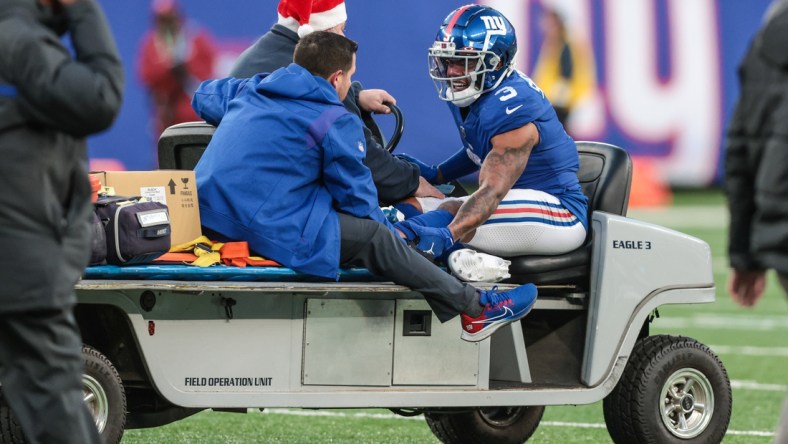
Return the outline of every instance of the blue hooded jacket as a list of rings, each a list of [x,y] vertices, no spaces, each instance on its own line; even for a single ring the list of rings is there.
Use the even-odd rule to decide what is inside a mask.
[[[340,250],[339,211],[361,218],[370,218],[391,227],[378,206],[378,198],[369,170],[363,163],[366,149],[360,120],[345,109],[332,85],[296,64],[291,64],[268,75],[263,74],[247,79],[228,78],[203,82],[195,94],[192,105],[196,112],[209,123],[219,127],[195,169],[202,225],[230,239],[247,241],[254,251],[297,271],[333,279],[338,279]]]

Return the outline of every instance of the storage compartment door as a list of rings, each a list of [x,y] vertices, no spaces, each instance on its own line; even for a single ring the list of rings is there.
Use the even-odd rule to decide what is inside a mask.
[[[308,299],[306,303],[304,342],[304,360],[302,380],[305,385],[390,386],[391,382],[395,302],[390,300],[328,299]]]
[[[480,378],[485,382],[481,385],[486,387],[489,357],[489,340],[473,343],[464,341],[460,338],[461,328],[459,315],[446,323],[441,324],[425,300],[397,300],[397,320],[395,326],[394,372],[393,385],[457,385],[478,386]]]

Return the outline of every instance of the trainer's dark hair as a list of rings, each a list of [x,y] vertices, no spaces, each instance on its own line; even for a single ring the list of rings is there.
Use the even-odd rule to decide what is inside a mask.
[[[328,79],[330,75],[339,70],[347,71],[351,69],[353,62],[353,56],[359,47],[357,43],[341,35],[332,32],[318,31],[309,34],[299,40],[294,52],[293,61],[307,70],[314,75]]]

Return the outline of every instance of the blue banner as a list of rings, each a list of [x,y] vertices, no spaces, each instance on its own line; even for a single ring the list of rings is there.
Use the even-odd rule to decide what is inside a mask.
[[[622,146],[632,154],[652,159],[664,181],[681,186],[704,186],[719,181],[724,129],[738,94],[736,70],[770,0],[540,0],[489,0],[482,2],[497,8],[509,18],[517,32],[519,46],[517,68],[529,75],[534,73],[543,39],[539,24],[542,13],[548,8],[558,11],[592,74],[591,85],[576,104],[566,126],[577,140],[595,140]],[[444,17],[455,8],[468,2],[408,0],[387,1],[347,0],[348,20],[346,34],[360,43],[356,79],[369,88],[384,88],[396,97],[405,117],[406,130],[398,149],[433,163],[443,159],[459,148],[459,136],[444,102],[439,100],[427,72],[427,52]],[[113,128],[89,140],[93,168],[139,170],[156,169],[155,145],[158,135],[153,119],[152,103],[137,74],[139,49],[144,33],[153,27],[151,8],[131,8],[127,2],[101,0],[117,39],[126,69],[127,81],[123,108]],[[236,0],[221,4],[212,0],[182,0],[181,5],[193,26],[203,28],[211,34],[219,51],[213,71],[216,77],[225,76],[237,54],[275,24],[277,0]],[[377,118],[386,130],[394,120],[387,116]]]

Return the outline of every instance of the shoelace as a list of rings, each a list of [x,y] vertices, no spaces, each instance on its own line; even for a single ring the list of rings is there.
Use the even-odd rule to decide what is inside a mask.
[[[503,304],[510,299],[506,292],[497,293],[498,287],[496,284],[491,290],[485,292],[487,297],[487,305],[491,307],[495,307]]]

